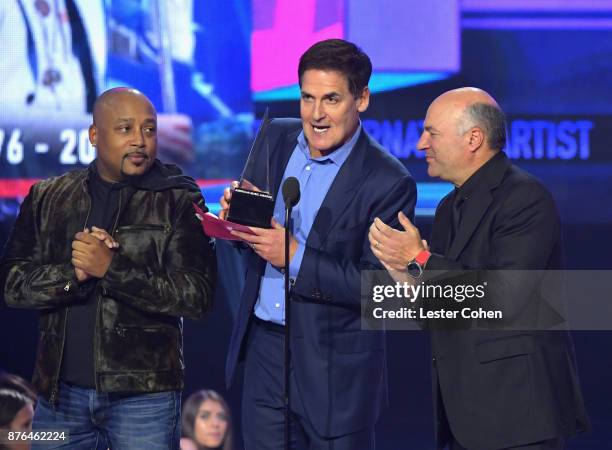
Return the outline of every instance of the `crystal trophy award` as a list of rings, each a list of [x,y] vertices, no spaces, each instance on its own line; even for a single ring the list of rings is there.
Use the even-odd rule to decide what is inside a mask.
[[[239,186],[233,190],[227,220],[234,223],[261,228],[271,228],[271,220],[274,210],[274,199],[270,192],[269,163],[270,150],[266,132],[269,122],[267,108],[250,150],[248,158],[239,181]],[[265,164],[256,164],[258,158],[265,158]]]

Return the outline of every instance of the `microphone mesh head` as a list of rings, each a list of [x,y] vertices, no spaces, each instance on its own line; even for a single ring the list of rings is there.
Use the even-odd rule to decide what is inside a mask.
[[[282,193],[284,201],[286,207],[292,207],[296,205],[299,201],[300,197],[300,188],[298,180],[294,177],[289,177],[284,181],[282,188]]]

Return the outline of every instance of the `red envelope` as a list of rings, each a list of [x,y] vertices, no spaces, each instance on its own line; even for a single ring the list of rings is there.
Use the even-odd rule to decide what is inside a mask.
[[[193,202],[196,217],[200,220],[205,234],[210,237],[225,240],[244,241],[240,238],[230,233],[233,230],[239,231],[250,234],[254,234],[249,227],[220,219],[215,215],[209,212],[205,213]]]

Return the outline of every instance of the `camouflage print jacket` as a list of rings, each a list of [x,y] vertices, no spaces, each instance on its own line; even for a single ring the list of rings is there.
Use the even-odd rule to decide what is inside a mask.
[[[38,347],[33,381],[40,394],[55,403],[65,336],[67,312],[70,305],[84,301],[95,290],[97,303],[96,326],[94,336],[95,385],[98,392],[123,392],[136,393],[179,389],[183,387],[182,317],[199,318],[211,306],[216,274],[216,266],[213,245],[203,233],[191,203],[196,203],[206,211],[203,198],[193,180],[182,175],[175,166],[165,166],[157,160],[148,174],[121,191],[119,213],[111,233],[120,244],[104,277],[94,282],[78,283],[71,262],[71,245],[75,234],[84,228],[91,203],[87,188],[87,179],[94,166],[34,184],[22,205],[0,264],[0,285],[7,306],[36,309],[40,312]]]

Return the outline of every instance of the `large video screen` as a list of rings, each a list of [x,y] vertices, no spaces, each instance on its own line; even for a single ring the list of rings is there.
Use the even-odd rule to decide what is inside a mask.
[[[93,103],[97,95],[113,86],[130,86],[139,89],[152,100],[158,112],[159,157],[164,161],[177,164],[209,191],[208,196],[214,203],[225,180],[239,176],[252,135],[253,121],[250,81],[250,2],[245,0],[228,3],[220,0],[202,2],[190,0],[153,1],[139,0],[110,1],[104,0],[77,0],[45,1],[3,0],[0,6],[0,218],[10,222],[33,181],[87,166],[95,159],[95,149],[89,144],[88,135]]]

